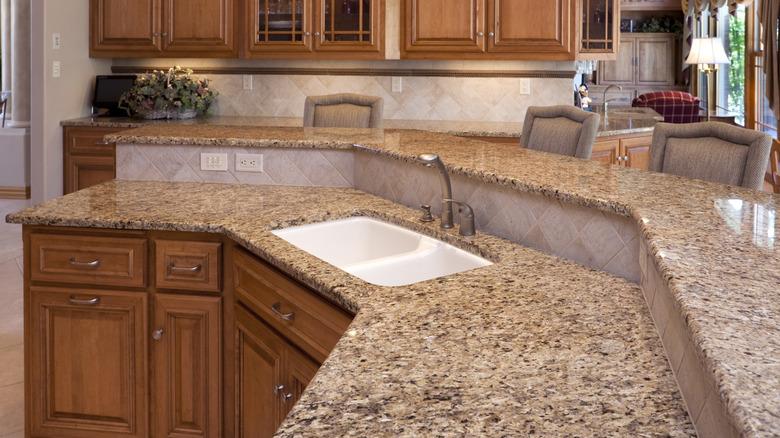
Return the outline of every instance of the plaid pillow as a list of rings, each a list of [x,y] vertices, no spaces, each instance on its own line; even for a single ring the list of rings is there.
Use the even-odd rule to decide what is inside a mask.
[[[658,91],[641,95],[633,100],[632,107],[648,107],[653,109],[663,116],[666,123],[695,123],[700,121],[700,99],[686,92],[678,91]]]

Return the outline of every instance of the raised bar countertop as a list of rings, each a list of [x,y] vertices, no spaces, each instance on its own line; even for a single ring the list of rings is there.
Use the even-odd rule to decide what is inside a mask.
[[[147,120],[125,117],[90,117],[67,120],[62,122],[62,126],[81,127],[135,128],[151,125],[186,125],[203,125],[249,127],[302,127],[302,119],[293,117],[247,117],[209,116],[209,117],[186,120]],[[499,122],[402,120],[384,119],[385,129],[412,129],[444,133],[453,135],[479,137],[520,137],[523,123]],[[601,111],[600,137],[636,134],[651,132],[656,122],[664,118],[650,108],[616,108],[612,110],[606,119]]]
[[[116,143],[173,145],[188,144],[254,147],[337,148],[380,154],[412,163],[419,153],[437,152],[452,172],[521,191],[538,193],[565,201],[634,218],[669,287],[707,371],[714,376],[719,394],[737,430],[747,436],[771,435],[780,429],[780,289],[780,223],[777,212],[780,205],[780,196],[712,183],[520,149],[513,145],[501,145],[442,134],[418,131],[225,127],[201,125],[184,127],[151,125],[107,137]]]
[[[221,232],[335,302],[357,313],[356,318],[279,430],[278,436],[425,436],[440,435],[505,436],[691,436],[695,434],[640,289],[632,283],[482,233],[469,240],[439,229],[436,223],[417,222],[419,212],[353,189],[273,187],[215,184],[114,181],[83,190],[9,216],[10,221],[30,224],[105,228]],[[420,231],[493,259],[495,265],[413,285],[393,288],[370,285],[341,271],[271,234],[271,229],[356,215],[370,215]]]

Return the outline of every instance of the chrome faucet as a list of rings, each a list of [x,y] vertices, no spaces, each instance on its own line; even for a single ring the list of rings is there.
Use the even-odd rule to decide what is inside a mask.
[[[465,236],[471,236],[475,235],[475,222],[473,209],[468,204],[458,201],[452,200],[452,190],[450,178],[446,168],[438,155],[429,153],[418,155],[418,161],[428,167],[435,167],[439,171],[442,197],[442,207],[441,228],[446,229],[450,229],[454,227],[453,218],[453,204],[459,205],[460,225],[459,234]],[[422,206],[424,214],[422,220],[427,222],[430,217],[430,206]]]
[[[450,179],[446,168],[438,155],[429,153],[421,154],[417,159],[427,167],[435,167],[439,170],[442,199],[442,209],[441,228],[448,229],[453,228],[453,212],[451,199],[452,197],[452,191]]]
[[[606,115],[608,111],[608,103],[617,99],[612,99],[608,100],[607,97],[608,92],[613,88],[617,88],[619,91],[623,91],[623,89],[622,85],[616,85],[612,84],[614,85],[609,85],[604,91],[603,95],[604,109],[604,114]]]

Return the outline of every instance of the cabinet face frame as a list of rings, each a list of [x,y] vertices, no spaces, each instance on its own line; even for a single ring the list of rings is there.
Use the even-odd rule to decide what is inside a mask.
[[[334,42],[326,40],[326,32],[327,26],[325,14],[325,2],[338,3],[336,0],[314,0],[315,4],[313,10],[315,19],[313,37],[313,49],[317,52],[346,52],[350,53],[371,52],[375,52],[379,53],[383,52],[385,34],[384,33],[385,0],[369,0],[370,10],[370,36],[367,44],[348,41],[342,42]]]
[[[464,39],[446,39],[442,38],[428,39],[420,37],[420,7],[425,4],[427,0],[404,0],[402,14],[403,20],[402,27],[401,44],[404,54],[418,52],[461,52],[484,53],[486,48],[485,43],[485,31],[487,15],[487,0],[458,0],[468,2],[470,6],[470,27],[468,31],[469,36]]]
[[[111,57],[116,56],[125,57],[158,56],[162,53],[162,42],[160,36],[162,25],[160,0],[134,0],[135,4],[145,4],[147,10],[150,27],[146,35],[142,38],[123,38],[111,39],[106,36],[105,21],[103,17],[106,11],[106,3],[112,0],[90,0],[90,57]]]
[[[493,36],[488,39],[487,52],[495,53],[535,54],[534,58],[553,60],[571,60],[575,59],[576,35],[576,25],[578,18],[575,0],[545,0],[545,4],[555,4],[556,35],[554,39],[528,38],[513,39],[508,37],[503,39],[503,29],[507,28],[503,23],[509,21],[502,12],[502,1],[516,1],[514,0],[490,0],[488,11],[488,34]],[[533,0],[522,0],[530,2]]]

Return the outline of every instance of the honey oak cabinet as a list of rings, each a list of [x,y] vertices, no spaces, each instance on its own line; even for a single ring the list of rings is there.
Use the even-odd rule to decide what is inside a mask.
[[[80,127],[63,127],[63,192],[66,194],[104,182],[115,178],[115,144],[105,143],[102,138],[106,135],[121,131],[124,128]]]
[[[383,59],[385,0],[245,0],[244,42],[243,57],[250,58],[282,58],[305,59],[339,58],[350,59]]]
[[[140,293],[100,290],[80,290],[33,287],[29,291],[29,331],[25,348],[28,353],[27,374],[29,410],[27,414],[32,437],[106,438],[119,436],[146,437],[148,416],[147,397],[147,297]]]
[[[454,2],[435,0],[403,0],[402,57],[412,59],[515,59],[570,60],[575,58],[577,9],[575,0],[553,0],[542,2],[531,0],[458,0]]]
[[[621,0],[623,10],[630,11],[675,11],[682,12],[681,0]]]
[[[617,56],[620,40],[621,0],[583,0],[578,3],[581,10],[581,20],[578,27],[579,34],[578,59],[583,60],[615,60]]]
[[[131,57],[234,57],[238,54],[236,40],[238,28],[235,22],[236,9],[239,4],[239,0],[90,0],[90,32],[91,36],[90,55],[96,57],[126,58]]]
[[[619,165],[625,167],[647,170],[649,168],[650,156],[650,149],[652,142],[652,133],[647,134],[631,135],[613,137],[609,137],[597,140],[593,147],[593,151],[591,159],[608,164]]]

